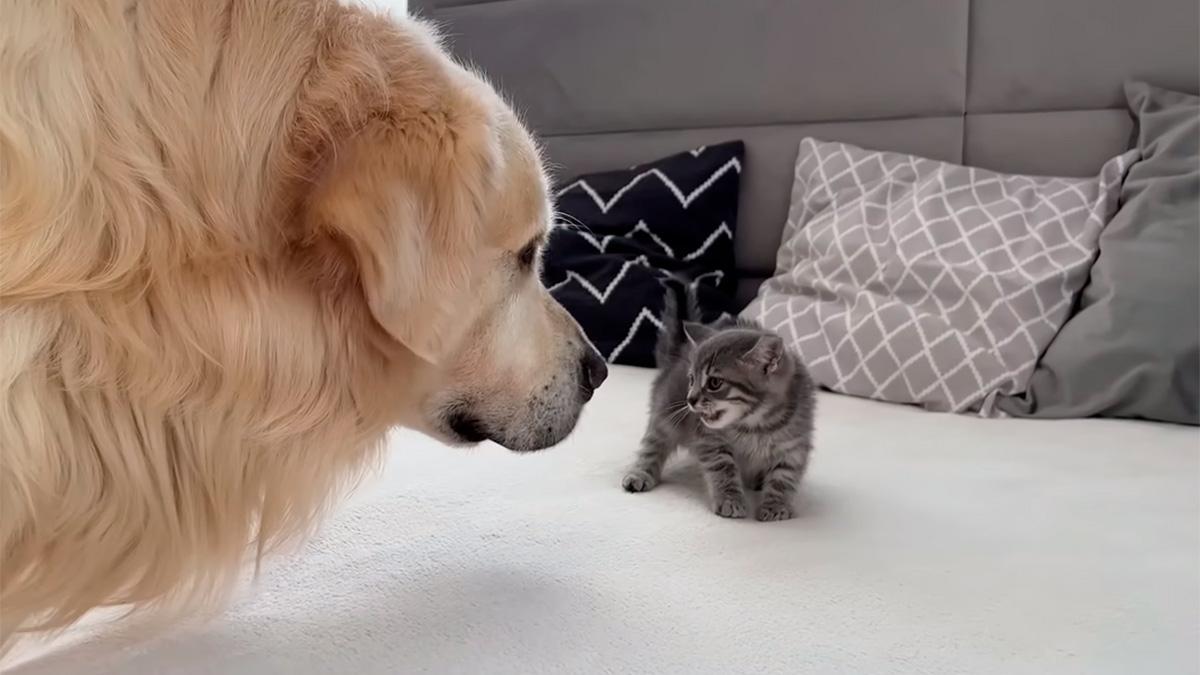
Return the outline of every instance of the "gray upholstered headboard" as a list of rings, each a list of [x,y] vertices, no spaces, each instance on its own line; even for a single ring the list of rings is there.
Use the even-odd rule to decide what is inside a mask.
[[[772,269],[788,205],[791,172],[799,140],[807,135],[1008,171],[1086,176],[1127,145],[1131,124],[1123,105],[1122,82],[1130,77],[1193,93],[1200,87],[1198,0],[412,0],[413,11],[442,25],[455,54],[486,72],[510,98],[543,140],[557,176],[622,167],[702,144],[737,138],[746,140],[747,152],[736,246],[744,299]]]

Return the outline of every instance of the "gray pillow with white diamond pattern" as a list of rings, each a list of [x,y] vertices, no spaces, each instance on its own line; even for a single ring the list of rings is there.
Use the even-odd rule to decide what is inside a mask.
[[[1012,175],[807,138],[802,141],[796,165],[791,205],[774,276],[766,282],[742,315],[780,333],[798,353],[820,385],[839,392],[893,402],[919,404],[930,410],[992,414],[997,395],[1024,391],[1038,358],[1064,321],[1096,255],[1098,235],[1115,210],[1122,178],[1137,155],[1135,150],[1109,160],[1095,178],[1061,178]]]

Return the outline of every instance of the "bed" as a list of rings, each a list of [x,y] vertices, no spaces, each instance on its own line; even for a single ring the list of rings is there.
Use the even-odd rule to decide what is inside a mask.
[[[619,485],[644,425],[651,370],[615,366],[572,437],[549,452],[517,456],[490,445],[463,452],[403,431],[392,435],[386,465],[337,509],[322,531],[298,550],[270,560],[225,613],[168,628],[143,621],[113,625],[104,614],[45,643],[23,644],[8,672],[18,675],[206,673],[897,673],[1200,673],[1200,429],[1127,420],[1038,421],[954,416],[830,394],[820,397],[816,449],[794,520],[780,523],[723,520],[708,512],[695,466],[676,459],[660,489],[629,495]],[[1131,128],[1119,85],[1132,76],[1184,91],[1197,91],[1197,8],[1193,0],[914,0],[903,3],[807,0],[695,3],[684,0],[425,0],[413,8],[443,25],[450,48],[489,74],[539,132],[558,176],[623,166],[706,143],[742,137],[747,148],[736,249],[743,301],[771,271],[788,201],[788,178],[799,138],[810,135],[1006,171],[1087,176],[1126,145]]]
[[[1181,426],[1106,420],[1043,422],[939,415],[832,394],[821,397],[816,454],[793,521],[778,523],[723,520],[707,511],[695,466],[679,460],[668,467],[665,484],[648,494],[626,494],[618,486],[644,420],[650,370],[617,366],[569,441],[549,452],[516,456],[491,445],[464,453],[406,432],[395,433],[387,466],[342,506],[319,535],[295,554],[273,560],[226,614],[166,631],[134,623],[116,631],[96,619],[46,647],[27,646],[27,662],[12,669],[13,675],[125,675],[176,674],[742,672],[817,673],[1195,673],[1199,553],[1198,430]]]

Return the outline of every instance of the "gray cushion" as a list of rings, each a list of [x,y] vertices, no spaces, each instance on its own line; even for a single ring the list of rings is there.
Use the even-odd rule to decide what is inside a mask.
[[[1100,238],[1100,255],[1093,268],[1078,311],[1066,324],[1040,361],[1026,396],[1000,402],[1003,409],[1014,413],[1047,417],[1106,416],[1133,417],[1198,424],[1200,415],[1197,392],[1200,367],[1200,273],[1197,256],[1200,251],[1200,98],[1136,83],[1125,88],[1138,127],[1137,144],[1144,158],[1132,167],[1122,189],[1122,206]]]
[[[585,133],[962,114],[965,90],[967,0],[908,0],[898,3],[869,0],[821,0],[814,2],[655,0],[522,0],[443,7],[432,14],[448,27],[456,53],[480,66],[513,100],[540,134]]]
[[[1132,128],[1128,111],[1123,107],[1118,110],[1086,110],[976,114],[967,116],[962,164],[1009,173],[1067,176],[1094,176],[1097,168],[1114,155],[1128,148]]]
[[[1094,258],[1101,229],[1116,209],[1122,176],[1137,154],[1132,151],[1108,161],[1098,177],[1087,179],[1031,177],[1003,174],[894,153],[873,152],[845,144],[803,140],[797,162],[791,207],[775,275],[742,314],[781,334],[798,353],[818,383],[839,392],[955,412],[979,409],[987,415],[997,394],[1023,391],[1040,355],[1065,320]]]
[[[632,165],[675,150],[729,138],[744,138],[747,150],[736,245],[742,298],[754,292],[754,280],[770,274],[785,218],[796,146],[807,135],[1013,173],[1093,177],[1104,161],[1128,147],[1129,123],[1120,90],[1127,77],[1150,78],[1183,91],[1197,91],[1197,0],[914,0],[898,3],[858,0],[410,0],[409,7],[443,26],[449,48],[484,71],[507,95],[544,140],[551,163],[562,167],[560,177]]]
[[[1200,9],[1196,0],[971,0],[967,114],[1009,111],[1046,111],[1124,107],[1123,81],[1153,77],[1159,85],[1195,93],[1200,74],[1197,50]]]

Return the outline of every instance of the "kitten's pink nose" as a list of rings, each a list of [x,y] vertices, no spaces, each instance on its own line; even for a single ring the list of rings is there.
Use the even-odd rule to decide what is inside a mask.
[[[687,398],[687,403],[689,407],[694,410],[699,402],[699,397],[696,395],[689,395]]]

